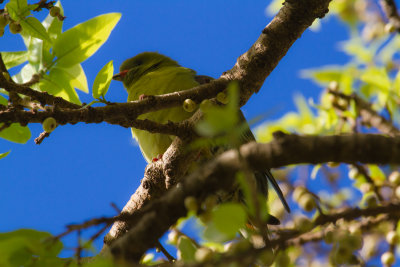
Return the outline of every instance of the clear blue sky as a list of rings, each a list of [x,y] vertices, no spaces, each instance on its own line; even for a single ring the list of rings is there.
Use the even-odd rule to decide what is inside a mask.
[[[81,222],[94,217],[115,215],[115,211],[109,206],[112,201],[121,209],[137,187],[143,175],[145,164],[138,147],[131,138],[130,130],[121,127],[104,124],[81,124],[60,126],[39,146],[34,144],[33,139],[39,135],[42,129],[40,124],[30,125],[33,138],[24,145],[11,143],[0,139],[0,152],[12,150],[11,154],[0,162],[2,172],[0,176],[0,210],[1,214],[0,233],[21,228],[32,228],[58,234],[65,230],[65,224]],[[92,58],[83,63],[90,88],[97,73],[104,64],[113,59],[116,70],[122,61],[144,51],[157,51],[173,58],[184,66],[195,69],[198,73],[216,77],[233,66],[237,58],[251,46],[271,18],[265,15],[265,8],[270,1],[253,0],[249,1],[232,0],[228,2],[219,0],[209,1],[138,1],[104,1],[62,1],[67,18],[64,24],[64,30],[100,14],[111,12],[121,12],[122,17],[109,39]],[[265,112],[279,110],[272,116],[277,117],[294,108],[292,100],[294,93],[299,92],[308,97],[317,97],[320,89],[310,82],[299,77],[299,70],[330,64],[339,64],[345,62],[347,58],[337,50],[337,42],[346,39],[347,33],[340,23],[332,17],[323,21],[322,32],[306,31],[267,79],[261,91],[251,99],[243,109],[246,117],[251,118]],[[19,36],[12,36],[7,32],[0,43],[0,51],[12,51],[24,48],[22,40]],[[109,101],[124,102],[127,96],[121,84],[113,82],[107,95]],[[76,246],[76,235],[64,239],[68,247]],[[80,94],[82,102],[91,102],[91,95]],[[102,242],[100,238],[96,244],[100,249]],[[74,252],[70,251],[62,254],[67,256]]]

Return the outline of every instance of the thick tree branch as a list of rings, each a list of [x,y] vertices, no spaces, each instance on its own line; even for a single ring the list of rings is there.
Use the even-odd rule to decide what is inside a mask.
[[[301,36],[305,29],[310,26],[315,19],[323,17],[328,11],[328,7],[330,0],[291,0],[286,2],[272,22],[268,24],[259,38],[249,50],[239,58],[235,66],[230,70],[222,75],[220,79],[211,82],[192,89],[197,90],[197,94],[202,95],[202,88],[208,88],[208,86],[214,86],[214,88],[209,88],[212,98],[219,91],[224,89],[228,82],[232,80],[240,80],[241,96],[240,105],[244,105],[252,94],[258,91],[266,78],[277,65],[280,60],[286,53],[295,40]],[[193,139],[193,135],[189,135],[183,140],[177,138],[164,155],[163,160],[164,166],[161,165],[153,172],[162,176],[152,180],[159,180],[163,186],[168,187],[178,182],[185,173],[191,161],[196,156],[196,152],[188,154],[184,148],[188,141]],[[130,199],[123,211],[133,215],[144,203],[153,198],[144,187],[142,182],[141,186]],[[115,223],[110,232],[105,239],[105,247],[124,234],[133,225],[129,222]],[[194,125],[201,117],[201,113],[196,112],[194,116],[190,119],[188,123]],[[199,101],[192,96],[180,98],[179,105],[185,98],[191,98],[197,102]],[[192,91],[188,90],[183,92],[173,93],[180,96]],[[143,100],[146,101],[153,101],[156,97]],[[157,106],[154,102],[147,105],[152,105]],[[144,247],[148,248],[148,244],[144,244]],[[154,188],[160,188],[160,186],[154,186]],[[148,169],[154,167],[151,165]],[[137,203],[141,203],[138,207]]]
[[[380,3],[384,12],[385,12],[386,16],[391,24],[395,27],[396,31],[400,31],[400,17],[398,13],[396,4],[394,0],[380,0]]]
[[[323,18],[328,11],[328,7],[330,0],[288,0],[283,3],[283,6],[273,20],[264,28],[261,35],[248,51],[239,57],[234,67],[221,76],[229,80],[236,80],[240,81],[241,87],[241,105],[245,104],[252,94],[259,91],[264,81],[277,65],[292,45],[313,22],[317,18]]]
[[[153,200],[147,205],[132,214],[128,223],[133,226],[127,233],[118,240],[112,243],[112,253],[117,257],[130,261],[138,261],[144,252],[148,249],[155,246],[157,241],[177,219],[185,215],[187,211],[184,205],[184,199],[189,196],[193,196],[201,202],[209,195],[219,190],[230,188],[234,182],[235,173],[243,168],[245,164],[255,171],[261,171],[267,168],[284,166],[292,164],[310,163],[315,164],[329,162],[363,163],[386,164],[400,164],[400,137],[394,138],[368,134],[358,134],[343,136],[328,136],[322,137],[310,136],[287,135],[277,131],[273,142],[266,144],[258,144],[254,142],[244,145],[240,148],[241,156],[240,159],[236,151],[229,151],[224,153],[216,159],[201,168],[184,179],[178,187],[174,187],[161,197]],[[324,216],[319,220],[336,219],[335,215]],[[361,211],[353,216],[361,216]]]

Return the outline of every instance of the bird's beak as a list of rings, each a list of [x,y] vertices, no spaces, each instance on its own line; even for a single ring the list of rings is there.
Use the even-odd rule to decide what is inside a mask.
[[[120,73],[116,74],[112,77],[113,80],[122,81],[124,77],[125,77],[129,70],[126,70],[122,71]]]

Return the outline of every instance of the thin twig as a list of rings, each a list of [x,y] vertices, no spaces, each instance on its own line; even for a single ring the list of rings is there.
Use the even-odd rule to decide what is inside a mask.
[[[38,137],[34,139],[35,144],[40,145],[44,139],[50,136],[50,133],[45,131],[41,133]]]
[[[175,262],[176,259],[171,255],[169,253],[162,245],[159,241],[157,241],[156,246],[156,248],[160,250],[167,258],[169,262]]]

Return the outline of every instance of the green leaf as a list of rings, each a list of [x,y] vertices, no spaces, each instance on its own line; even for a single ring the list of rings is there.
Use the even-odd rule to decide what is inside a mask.
[[[57,64],[64,66],[71,66],[82,62],[95,53],[99,48],[108,38],[111,32],[121,17],[121,14],[117,13],[110,13],[99,16],[77,25],[61,34],[54,43],[54,55],[57,56]]]
[[[12,150],[9,151],[4,153],[0,153],[0,159],[5,158],[11,151]]]
[[[366,46],[360,38],[354,38],[349,40],[342,43],[342,49],[348,54],[354,56],[357,62],[364,64],[368,64],[372,62],[373,62],[373,58],[375,53],[375,48],[374,50],[372,46],[370,47],[366,47]]]
[[[99,72],[95,78],[92,90],[93,97],[97,99],[101,96],[105,96],[108,90],[110,83],[112,79],[113,73],[114,71],[113,62],[112,60],[106,64]]]
[[[40,90],[45,91],[55,96],[61,97],[69,101],[80,105],[81,103],[77,94],[73,87],[71,82],[70,77],[67,72],[60,68],[52,68],[49,74],[44,76],[41,80],[39,84]]]
[[[10,16],[13,20],[18,21],[19,21],[30,15],[30,10],[27,3],[27,0],[10,0],[10,2],[6,4],[7,9]]]
[[[7,69],[17,66],[27,61],[28,59],[28,51],[16,51],[14,52],[1,52],[2,57],[4,62]]]
[[[242,205],[237,203],[225,203],[218,206],[212,213],[212,219],[215,226],[219,231],[223,233],[230,238],[234,238],[240,229],[244,227],[247,220],[247,215]]]
[[[343,67],[341,66],[328,66],[318,69],[313,69],[305,70],[301,71],[301,77],[306,78],[310,78],[317,83],[323,86],[324,86],[328,85],[331,81],[335,81],[340,82],[342,75],[343,71]]]
[[[24,127],[22,126],[18,123],[14,123],[9,126],[9,127],[5,129],[0,132],[0,138],[2,138],[12,142],[24,144],[25,143],[30,139],[31,135],[31,133],[28,127]],[[0,126],[1,127],[5,124],[1,123]]]
[[[89,89],[88,88],[87,79],[84,71],[81,65],[79,64],[73,66],[65,68],[60,67],[56,66],[53,69],[56,71],[60,71],[64,72],[64,75],[68,77],[70,86],[74,88],[76,88],[86,93],[88,93]]]
[[[193,243],[189,238],[185,236],[181,236],[178,241],[178,252],[180,256],[180,258],[184,260],[186,262],[191,262],[195,261],[195,253],[197,249],[195,245]]]
[[[63,21],[60,21],[58,18],[54,17],[53,17],[49,14],[42,23],[47,32],[50,37],[50,38],[54,40],[58,38],[58,36],[62,33],[62,29]],[[54,5],[60,8],[60,13],[63,17],[64,13],[64,11],[60,1],[59,1]]]
[[[54,263],[57,259],[56,257],[60,252],[63,246],[59,240],[51,239],[51,234],[45,232],[41,232],[29,229],[23,229],[15,231],[0,234],[0,250],[2,253],[2,257],[0,257],[0,266],[52,266],[43,264],[51,261]],[[32,265],[34,261],[37,265]],[[61,265],[52,265],[56,267]]]
[[[389,91],[391,86],[391,81],[389,77],[388,76],[387,71],[383,68],[379,68],[371,67],[366,69],[366,71],[362,74],[360,78],[362,82],[368,83],[377,87],[385,92]]]
[[[318,164],[314,166],[311,172],[311,175],[310,176],[312,180],[316,180],[315,179],[317,176],[318,172],[322,166],[321,164]]]
[[[227,89],[228,93],[228,104],[224,106],[212,106],[208,108],[204,111],[204,120],[200,121],[196,126],[196,130],[201,136],[211,137],[232,132],[234,128],[238,125],[239,118],[238,113],[239,89],[237,83],[234,82],[229,85]]]
[[[386,176],[384,172],[376,165],[374,165],[370,164],[372,165],[368,165],[369,173],[370,176],[376,185],[381,186],[379,185],[383,185],[384,181],[386,180]]]
[[[13,80],[18,83],[23,83],[28,81],[33,77],[31,76],[37,72],[34,67],[30,64],[26,64],[21,70],[20,72],[12,77]]]
[[[223,243],[221,242],[226,242],[230,240],[232,240],[232,238],[231,236],[227,236],[226,234],[222,232],[218,229],[213,221],[210,221],[206,226],[203,233],[203,237],[207,240],[214,242]]]
[[[27,17],[26,19],[20,20],[20,23],[22,27],[25,32],[25,34],[28,34],[39,39],[49,41],[47,42],[52,42],[46,30],[42,24],[39,20],[33,17]]]
[[[0,105],[7,106],[8,104],[8,100],[7,99],[0,95]]]

